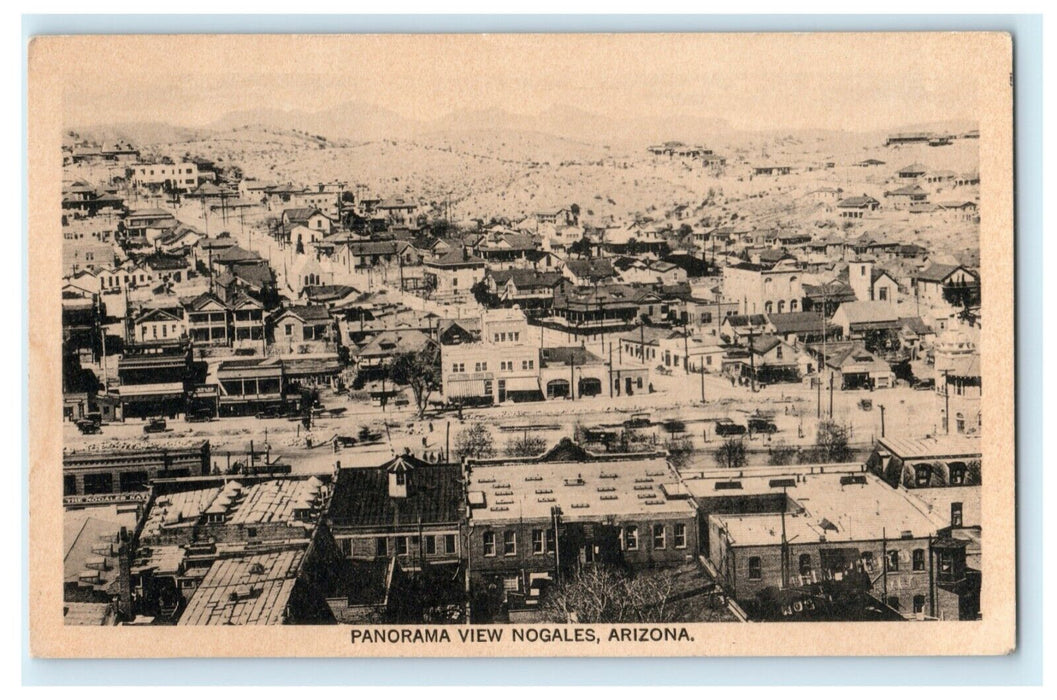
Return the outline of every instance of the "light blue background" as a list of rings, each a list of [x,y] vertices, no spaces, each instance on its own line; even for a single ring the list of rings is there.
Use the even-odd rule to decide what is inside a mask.
[[[23,41],[38,34],[227,32],[232,33],[462,32],[809,31],[1003,30],[1014,35],[1016,160],[1016,229],[1018,480],[1018,652],[1007,657],[774,659],[725,658],[705,659],[314,659],[219,660],[207,659],[127,661],[43,660],[30,658],[28,651],[28,597],[23,597],[23,684],[203,685],[464,684],[554,685],[587,684],[654,685],[701,684],[730,685],[1040,684],[1042,679],[1042,454],[1041,443],[1043,406],[1041,390],[1042,296],[1042,20],[1040,16],[1005,15],[711,16],[525,16],[340,16],[234,16],[127,15],[119,16],[24,16]],[[23,426],[23,582],[28,592],[28,428]],[[906,634],[929,634],[928,626],[906,625]],[[28,392],[23,383],[23,416],[27,415]],[[26,263],[23,259],[23,291],[27,299]],[[23,236],[28,231],[23,208]],[[23,317],[23,340],[29,338]]]

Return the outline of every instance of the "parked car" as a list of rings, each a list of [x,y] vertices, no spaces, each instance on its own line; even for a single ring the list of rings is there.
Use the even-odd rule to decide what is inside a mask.
[[[75,422],[76,426],[81,433],[85,435],[101,433],[101,424],[93,420],[84,419],[80,419]]]
[[[623,426],[630,429],[637,428],[645,428],[651,426],[650,413],[635,413],[628,419],[623,422]]]
[[[157,433],[164,432],[167,428],[167,421],[163,418],[150,418],[144,428],[143,427],[144,433]]]
[[[283,417],[289,414],[280,406],[269,406],[256,414],[256,419],[274,419]]]
[[[186,421],[194,423],[199,422],[208,422],[213,420],[214,416],[211,409],[201,409],[187,414]]]
[[[727,418],[716,419],[715,428],[716,435],[729,436],[745,435],[746,431],[746,426],[738,424]]]
[[[748,424],[748,430],[755,433],[761,433],[772,434],[778,432],[778,427],[771,418],[759,416],[749,417]]]
[[[913,390],[932,390],[935,386],[935,378],[927,378],[925,379],[919,379],[914,382],[912,386]]]

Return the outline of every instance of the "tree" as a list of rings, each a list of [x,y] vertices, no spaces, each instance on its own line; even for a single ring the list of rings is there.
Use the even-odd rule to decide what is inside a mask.
[[[407,352],[397,355],[393,360],[389,369],[389,378],[396,384],[410,386],[414,396],[419,418],[423,416],[432,392],[437,388],[440,374],[439,355],[431,346],[420,352]]]
[[[776,466],[781,466],[794,464],[796,460],[796,448],[790,445],[783,443],[776,443],[770,450],[768,461],[769,465]]]
[[[560,583],[549,587],[543,595],[540,606],[544,620],[560,623],[575,622],[581,624],[661,623],[679,620],[682,611],[674,599],[675,581],[673,572],[663,570],[645,571],[633,575],[625,570],[601,565],[585,566],[570,574]]]
[[[460,459],[467,458],[473,458],[477,459],[494,457],[495,453],[494,440],[489,430],[485,424],[480,422],[475,422],[458,433],[455,440],[455,453]]]
[[[688,464],[694,452],[694,448],[690,439],[687,438],[671,439],[665,445],[669,458],[670,463],[678,469]]]
[[[746,452],[744,442],[738,438],[729,438],[720,446],[716,450],[714,455],[718,465],[725,468],[734,469],[738,469],[744,466],[746,462]]]
[[[846,427],[832,421],[821,421],[818,426],[816,442],[819,453],[820,461],[835,462],[847,462],[851,456],[851,451],[849,444],[848,431]]]
[[[513,457],[532,457],[540,455],[546,450],[548,445],[546,440],[540,436],[526,433],[508,444],[506,450],[507,455]]]
[[[582,258],[591,258],[592,245],[590,240],[585,236],[579,240],[571,244],[569,248],[569,253]]]

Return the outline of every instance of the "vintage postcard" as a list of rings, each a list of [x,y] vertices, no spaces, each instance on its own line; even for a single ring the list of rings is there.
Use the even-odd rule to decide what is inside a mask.
[[[1012,39],[1003,33],[808,34],[44,36],[29,44],[30,496],[31,652],[46,657],[271,656],[608,656],[1005,654],[1016,648],[1014,403]]]

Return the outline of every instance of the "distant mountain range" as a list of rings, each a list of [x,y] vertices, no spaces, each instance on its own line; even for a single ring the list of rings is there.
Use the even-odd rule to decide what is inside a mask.
[[[298,130],[332,139],[366,142],[429,135],[503,131],[544,134],[591,144],[639,147],[655,142],[674,141],[705,144],[781,135],[799,136],[846,133],[828,130],[775,130],[771,132],[738,132],[723,118],[660,114],[647,117],[614,117],[571,106],[555,106],[536,114],[519,114],[500,109],[462,110],[426,120],[409,118],[387,109],[361,101],[351,101],[319,111],[264,109],[230,112],[204,127],[194,128],[154,123],[109,125],[73,129],[82,134],[101,135],[107,138],[126,138],[143,144],[193,140],[208,137],[209,132],[255,127],[282,130]],[[902,126],[887,131],[914,131],[925,130],[961,132],[977,127],[969,122],[945,122]]]

